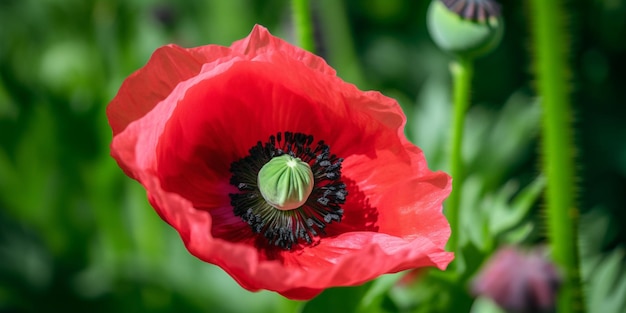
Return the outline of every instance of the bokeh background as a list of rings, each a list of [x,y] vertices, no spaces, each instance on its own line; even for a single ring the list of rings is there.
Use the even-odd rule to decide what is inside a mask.
[[[111,134],[104,111],[125,77],[146,63],[153,50],[171,42],[187,47],[209,44],[227,45],[247,35],[256,23],[266,26],[273,34],[293,42],[290,6],[287,0],[180,0],[0,0],[0,312],[288,312],[302,309],[302,303],[286,300],[271,292],[248,293],[215,266],[198,261],[186,251],[175,231],[161,221],[146,201],[144,189],[124,175],[109,154]],[[583,268],[588,304],[594,312],[624,312],[626,290],[626,101],[626,2],[621,0],[574,0],[566,2],[569,31],[564,35],[570,42],[571,83],[577,151]],[[542,183],[538,168],[539,100],[533,91],[532,58],[529,27],[533,17],[528,15],[523,1],[501,0],[507,30],[499,48],[477,61],[466,131],[465,159],[469,171],[463,207],[468,216],[468,242],[473,242],[478,255],[488,255],[499,244],[518,242],[533,245],[545,242],[541,209]],[[338,75],[364,89],[376,89],[398,100],[408,117],[407,135],[424,150],[431,168],[446,170],[450,98],[449,56],[436,48],[430,39],[424,22],[428,1],[400,0],[313,0],[319,54],[338,70]],[[497,224],[518,194],[532,194],[522,210],[522,222],[497,240],[486,243],[479,226]],[[419,311],[419,306],[401,304],[427,302],[427,292],[415,294],[404,291],[385,300],[385,311]],[[325,312],[341,309],[341,303],[327,302]]]

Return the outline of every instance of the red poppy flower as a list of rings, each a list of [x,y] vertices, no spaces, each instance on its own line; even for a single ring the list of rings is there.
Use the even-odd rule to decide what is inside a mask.
[[[443,172],[430,172],[421,151],[406,139],[403,132],[406,119],[396,101],[375,92],[364,92],[338,78],[334,70],[318,57],[272,36],[264,27],[256,26],[248,37],[227,47],[212,45],[188,49],[170,45],[158,49],[145,66],[126,79],[106,111],[113,131],[112,154],[124,171],[146,188],[149,201],[162,218],[178,231],[189,251],[198,258],[221,267],[248,290],[269,289],[293,299],[310,299],[327,287],[357,285],[385,273],[425,266],[446,267],[454,256],[443,249],[451,231],[441,211],[442,203],[451,190],[450,177]]]

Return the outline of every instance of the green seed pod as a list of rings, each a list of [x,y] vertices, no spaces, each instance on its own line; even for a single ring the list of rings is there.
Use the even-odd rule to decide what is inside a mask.
[[[295,209],[303,205],[307,200],[312,191],[314,183],[313,175],[310,166],[305,162],[298,158],[286,154],[273,158],[261,168],[258,174],[258,183],[259,189],[266,202],[272,206],[280,210],[290,210]]]
[[[458,56],[472,58],[483,55],[495,48],[500,43],[504,28],[503,21],[500,15],[497,3],[491,0],[434,0],[430,5],[427,15],[427,23],[430,34],[435,43],[442,49]]]

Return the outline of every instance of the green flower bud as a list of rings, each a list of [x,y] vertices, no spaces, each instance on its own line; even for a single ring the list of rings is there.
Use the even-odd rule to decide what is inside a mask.
[[[430,5],[427,15],[427,23],[430,34],[435,43],[444,50],[460,56],[473,58],[487,53],[497,46],[501,40],[504,28],[503,21],[499,13],[496,3],[491,0],[446,0],[446,4],[441,0],[434,0]]]
[[[314,184],[314,179],[313,174],[309,165],[298,158],[285,154],[272,159],[262,167],[258,174],[258,184],[260,192],[268,204],[280,210],[291,210],[301,207],[307,200],[312,191]]]

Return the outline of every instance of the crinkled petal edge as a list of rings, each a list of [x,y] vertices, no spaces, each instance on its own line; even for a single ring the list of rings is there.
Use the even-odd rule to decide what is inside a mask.
[[[444,270],[452,260],[454,255],[433,244],[428,238],[420,237],[410,241],[380,233],[366,232],[356,232],[343,234],[334,238],[328,238],[318,245],[299,252],[305,254],[320,254],[320,264],[317,268],[286,265],[277,260],[259,261],[257,248],[242,244],[237,244],[211,237],[211,218],[208,212],[194,209],[189,201],[175,194],[161,190],[157,176],[142,174],[140,179],[147,189],[150,201],[160,215],[177,230],[189,251],[198,258],[221,267],[233,277],[243,287],[252,291],[263,289],[275,291],[291,299],[302,300],[310,299],[329,287],[358,285],[386,273],[392,273],[417,267],[434,266]],[[335,258],[323,258],[330,254]]]

